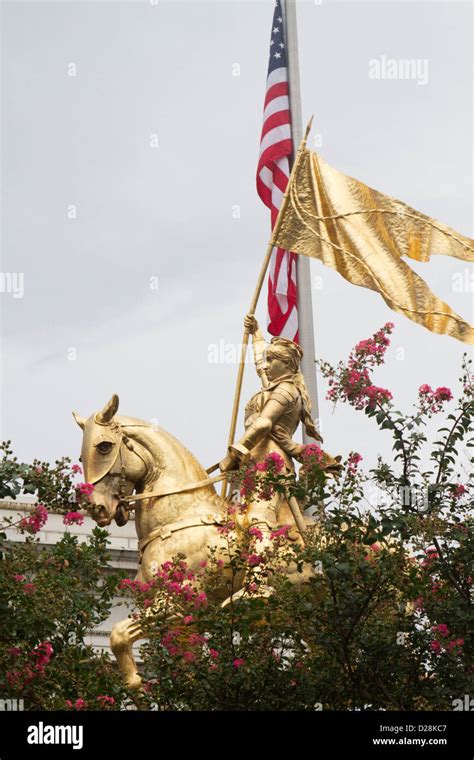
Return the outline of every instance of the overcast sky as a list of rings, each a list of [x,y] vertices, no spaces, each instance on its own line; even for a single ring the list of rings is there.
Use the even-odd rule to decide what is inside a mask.
[[[156,421],[184,442],[207,468],[225,454],[237,366],[231,361],[209,362],[211,346],[237,345],[269,235],[269,213],[256,195],[255,180],[273,1],[220,2],[71,2],[3,2],[2,7],[2,175],[3,197],[2,272],[24,273],[24,295],[2,292],[2,439],[10,438],[20,459],[78,457],[81,435],[71,416],[72,408],[87,417],[117,391],[122,413]],[[472,237],[472,5],[460,2],[345,2],[299,0],[298,13],[303,121],[313,113],[322,156],[333,166]],[[420,384],[456,386],[464,345],[449,337],[435,335],[389,310],[378,294],[353,286],[316,260],[311,262],[317,355],[333,362],[346,357],[351,347],[390,320],[397,325],[386,366],[377,371],[375,382],[392,390],[398,407],[408,410]],[[391,447],[388,433],[376,435],[373,421],[343,405],[332,414],[323,380],[318,376],[324,447],[334,454],[360,450],[368,467]],[[440,255],[427,264],[410,263],[436,293],[472,323],[472,270],[463,262]],[[419,61],[420,77],[402,80],[369,78],[370,62],[384,57]],[[258,388],[253,366],[248,364],[242,397],[244,401]],[[256,314],[265,326],[264,297]],[[466,280],[460,293],[456,276]]]

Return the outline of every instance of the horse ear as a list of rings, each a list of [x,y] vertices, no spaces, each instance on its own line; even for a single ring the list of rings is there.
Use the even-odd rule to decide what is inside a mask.
[[[76,422],[83,431],[86,423],[86,419],[77,414],[77,412],[73,411],[72,413],[74,418]]]
[[[96,421],[102,424],[106,424],[111,421],[118,410],[119,406],[119,398],[117,394],[113,394],[111,398],[104,407],[103,410],[96,415]]]

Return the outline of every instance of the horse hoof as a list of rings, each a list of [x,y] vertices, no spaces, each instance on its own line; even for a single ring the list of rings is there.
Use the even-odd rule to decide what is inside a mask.
[[[126,680],[126,684],[127,688],[133,691],[137,691],[141,690],[142,684],[142,679],[139,675],[138,672],[131,677],[127,679]]]

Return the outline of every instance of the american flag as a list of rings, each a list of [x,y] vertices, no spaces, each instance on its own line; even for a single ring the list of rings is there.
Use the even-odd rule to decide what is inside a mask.
[[[257,190],[260,197],[271,212],[271,224],[273,228],[288,181],[293,148],[291,133],[291,119],[289,98],[288,70],[285,43],[284,20],[280,0],[276,0],[271,37],[269,62],[261,139],[259,160],[257,170]],[[271,334],[286,337],[298,342],[297,280],[296,275],[296,254],[274,247],[270,263],[268,286],[268,329]]]

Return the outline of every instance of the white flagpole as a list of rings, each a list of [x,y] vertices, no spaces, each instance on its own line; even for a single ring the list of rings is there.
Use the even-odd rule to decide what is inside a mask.
[[[304,353],[301,367],[311,400],[313,417],[320,423],[315,358],[315,347],[313,315],[310,262],[309,258],[305,256],[297,256],[297,284],[299,341]],[[289,81],[289,93],[293,150],[295,157],[302,138],[302,120],[297,31],[296,8],[296,0],[281,0],[285,20],[286,50]],[[303,442],[308,444],[312,441],[303,429]]]

